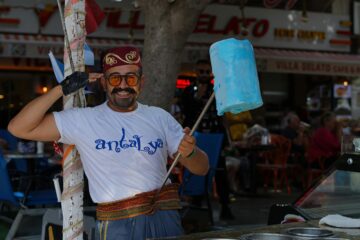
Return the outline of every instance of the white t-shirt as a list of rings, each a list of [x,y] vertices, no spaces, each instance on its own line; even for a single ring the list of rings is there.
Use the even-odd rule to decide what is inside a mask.
[[[115,112],[105,103],[93,108],[76,108],[54,113],[56,125],[61,135],[60,142],[67,144],[75,144],[80,154],[85,172],[88,178],[90,194],[94,202],[99,203],[109,202],[124,199],[139,193],[153,190],[160,187],[167,172],[166,168],[167,156],[173,156],[176,152],[184,134],[181,125],[167,112],[161,108],[148,106],[138,103],[137,109],[131,112]]]

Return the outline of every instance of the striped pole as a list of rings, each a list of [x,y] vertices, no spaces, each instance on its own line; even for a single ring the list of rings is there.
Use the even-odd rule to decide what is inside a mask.
[[[64,151],[65,153],[63,159],[64,163],[63,168],[63,190],[61,203],[63,216],[63,240],[83,240],[83,197],[84,175],[79,153],[74,146],[64,146]],[[62,10],[59,6],[60,15],[63,15],[63,23],[65,37],[64,58],[65,77],[69,75],[74,71],[85,71],[84,58],[84,51],[83,49],[86,35],[85,24],[85,0],[65,0],[64,14],[62,14]],[[64,97],[63,100],[64,110],[76,107],[85,107],[86,104],[84,90],[82,89],[74,94]]]

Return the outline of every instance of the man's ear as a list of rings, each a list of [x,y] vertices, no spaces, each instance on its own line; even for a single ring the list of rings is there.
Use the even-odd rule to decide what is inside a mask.
[[[104,76],[103,75],[100,79],[100,83],[103,90],[104,91],[106,91],[106,80]]]
[[[145,80],[144,74],[143,76],[142,74],[140,81],[140,90],[142,90],[144,86]]]

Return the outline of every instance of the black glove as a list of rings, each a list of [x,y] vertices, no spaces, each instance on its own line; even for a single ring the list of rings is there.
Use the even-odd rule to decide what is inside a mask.
[[[65,96],[77,91],[78,90],[81,88],[85,87],[88,82],[89,76],[89,74],[85,72],[83,72],[75,71],[64,79],[60,84],[62,88],[63,93]]]

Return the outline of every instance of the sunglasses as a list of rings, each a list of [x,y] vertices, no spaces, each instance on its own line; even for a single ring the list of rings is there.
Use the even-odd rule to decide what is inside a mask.
[[[108,82],[111,86],[115,87],[120,85],[123,79],[125,79],[126,84],[131,87],[138,85],[141,75],[142,74],[130,72],[124,75],[118,74],[112,74],[106,78]]]

